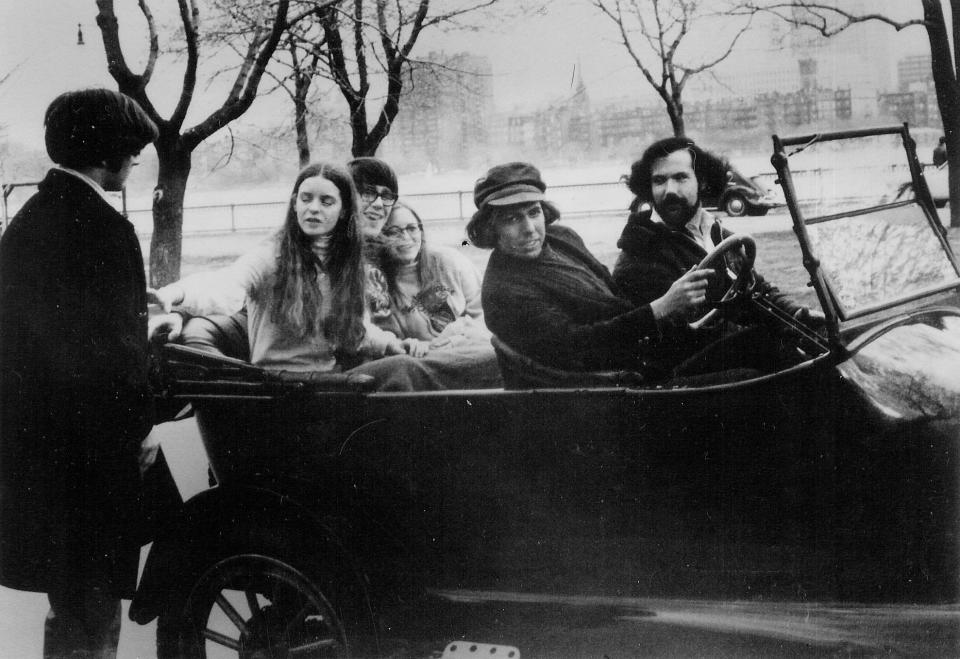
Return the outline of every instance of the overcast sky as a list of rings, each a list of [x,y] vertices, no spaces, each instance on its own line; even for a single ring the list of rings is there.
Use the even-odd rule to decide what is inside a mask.
[[[422,56],[432,49],[451,51],[468,50],[489,56],[494,70],[494,94],[498,108],[529,107],[569,91],[574,67],[579,63],[592,98],[601,99],[617,96],[645,97],[655,102],[645,82],[616,39],[614,26],[594,10],[587,0],[554,0],[546,15],[499,23],[494,30],[480,34],[460,33],[453,35],[425,34],[416,51]],[[6,126],[7,138],[28,144],[42,146],[42,112],[54,95],[68,89],[94,85],[116,86],[106,71],[102,42],[95,21],[95,0],[0,0],[0,75],[16,67],[14,74],[0,89],[0,125]],[[133,0],[122,0],[116,4],[127,55],[135,71],[144,47],[143,21]],[[167,114],[176,96],[181,68],[174,66],[159,66],[150,93],[163,114]],[[925,47],[924,31],[916,28],[902,33],[889,32],[889,41],[877,46],[905,53],[922,51]],[[223,93],[205,94],[202,81],[190,120],[196,121],[222,101]],[[919,0],[870,0],[871,9],[886,7],[892,11],[919,15]],[[246,121],[276,119],[276,109],[270,110],[270,102],[257,102]],[[153,0],[151,6],[158,17],[176,4],[171,0]],[[761,34],[740,45],[744,49],[763,49]],[[82,24],[86,45],[76,45],[77,23]]]

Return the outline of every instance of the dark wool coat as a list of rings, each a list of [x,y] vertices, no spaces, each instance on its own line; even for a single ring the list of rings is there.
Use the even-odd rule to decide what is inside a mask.
[[[647,210],[631,214],[617,244],[621,251],[613,271],[613,279],[623,295],[637,305],[647,304],[665,294],[672,284],[707,255],[705,249],[691,237],[681,232],[670,229],[667,225],[651,220],[651,212]],[[757,283],[761,290],[777,306],[792,314],[802,308],[758,276]],[[714,223],[711,238],[715,245],[733,233]],[[717,285],[727,288],[730,282],[717,281]]]
[[[139,445],[153,425],[153,404],[148,379],[147,313],[142,255],[133,227],[86,183],[67,173],[52,169],[0,239],[0,556],[0,583],[7,587],[44,592],[85,577],[105,581],[118,596],[129,596],[135,585],[140,541],[133,529],[141,514],[141,480],[137,464]]]
[[[627,300],[619,297],[608,270],[589,253],[580,237],[570,229],[552,223],[546,229],[546,240],[540,256],[535,259],[519,259],[495,250],[489,260],[482,285],[482,305],[487,326],[499,338],[516,350],[544,364],[566,370],[582,371],[621,370],[646,371],[643,346],[656,344],[658,337],[657,324],[649,305],[636,308]]]

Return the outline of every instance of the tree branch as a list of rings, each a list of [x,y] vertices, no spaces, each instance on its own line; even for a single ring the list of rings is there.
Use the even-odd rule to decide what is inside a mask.
[[[96,21],[102,35],[109,73],[117,83],[120,91],[135,99],[142,108],[155,123],[162,125],[167,123],[159,114],[147,96],[145,89],[149,78],[147,74],[152,74],[159,48],[156,30],[152,15],[145,0],[139,0],[140,8],[147,20],[149,40],[148,60],[144,74],[135,74],[129,68],[124,57],[119,38],[119,25],[114,10],[113,0],[97,0],[98,11]]]
[[[260,48],[254,59],[248,50],[248,58],[241,67],[243,82],[239,91],[235,86],[221,107],[212,113],[204,120],[184,133],[181,139],[184,147],[191,150],[202,141],[234,119],[242,115],[253,102],[262,76],[278,45],[286,25],[286,17],[290,0],[279,0],[269,36]]]
[[[198,31],[199,13],[194,0],[178,0],[181,22],[183,26],[187,52],[187,58],[180,95],[178,102],[169,120],[171,125],[178,130],[182,125],[189,107],[192,101],[197,79],[197,70],[199,61],[198,50]]]
[[[912,19],[899,21],[879,13],[858,14],[823,3],[804,0],[794,0],[790,2],[769,2],[765,3],[745,2],[729,12],[730,15],[750,15],[762,12],[770,13],[796,27],[807,27],[815,30],[827,38],[843,31],[854,24],[869,21],[878,21],[886,24],[899,31],[911,26],[922,26],[927,23],[922,19]],[[779,12],[783,10],[793,10],[802,8],[809,18],[804,18],[795,14],[787,15]],[[831,19],[840,20],[838,24],[831,25]]]

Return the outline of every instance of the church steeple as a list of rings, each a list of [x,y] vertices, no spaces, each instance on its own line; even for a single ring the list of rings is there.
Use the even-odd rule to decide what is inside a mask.
[[[578,56],[571,79],[571,92],[570,97],[572,106],[580,111],[589,112],[590,105],[588,92],[583,75],[582,64]]]

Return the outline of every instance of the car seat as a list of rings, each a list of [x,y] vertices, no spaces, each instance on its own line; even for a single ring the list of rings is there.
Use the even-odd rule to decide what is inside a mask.
[[[250,354],[246,327],[247,313],[245,309],[233,315],[194,316],[185,320],[181,335],[180,344],[214,354],[221,355],[249,362]]]
[[[554,388],[594,388],[644,386],[645,380],[641,374],[630,371],[604,371],[594,372],[566,371],[545,365],[513,349],[496,336],[491,336],[491,342],[496,353],[506,388],[511,389]]]

